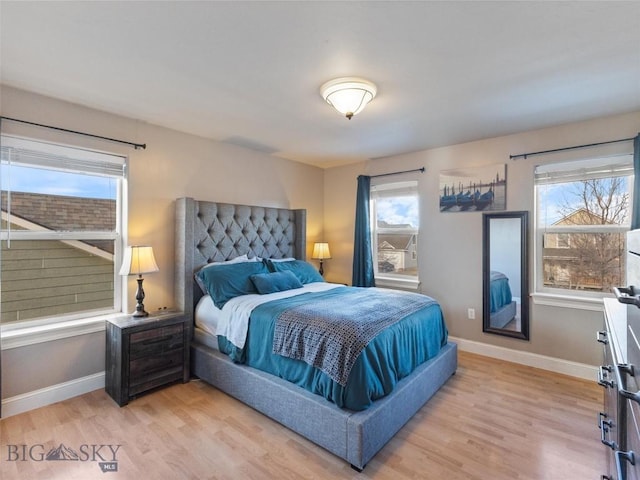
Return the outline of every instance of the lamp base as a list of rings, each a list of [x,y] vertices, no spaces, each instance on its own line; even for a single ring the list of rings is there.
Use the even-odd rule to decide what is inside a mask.
[[[143,288],[143,279],[141,275],[137,279],[138,289],[137,287],[136,297],[137,303],[135,311],[132,315],[132,317],[146,317],[150,314],[145,311],[143,302],[145,295]]]

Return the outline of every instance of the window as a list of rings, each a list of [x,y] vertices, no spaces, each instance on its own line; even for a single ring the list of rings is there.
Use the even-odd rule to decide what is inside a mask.
[[[536,268],[536,291],[542,293],[552,293],[590,297],[601,297],[605,293],[611,293],[612,286],[625,285],[625,234],[630,228],[630,210],[633,179],[632,155],[610,157],[543,165],[535,168],[536,218],[535,232]]]
[[[557,243],[556,247],[559,248],[570,248],[570,234],[564,233],[560,233],[556,235],[557,239]]]
[[[374,270],[376,282],[392,286],[410,283],[418,284],[418,268],[419,200],[416,181],[411,181],[371,186],[372,230],[372,242],[374,254]]]
[[[0,184],[1,189],[0,268],[0,322],[4,326],[34,326],[121,311],[121,281],[118,262],[121,243],[125,157],[3,135],[1,139]]]

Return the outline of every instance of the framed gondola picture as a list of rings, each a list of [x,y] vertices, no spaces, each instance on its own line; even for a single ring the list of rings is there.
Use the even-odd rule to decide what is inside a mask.
[[[439,207],[441,212],[482,212],[506,210],[506,164],[493,164],[492,165],[445,170],[440,172],[439,183]]]

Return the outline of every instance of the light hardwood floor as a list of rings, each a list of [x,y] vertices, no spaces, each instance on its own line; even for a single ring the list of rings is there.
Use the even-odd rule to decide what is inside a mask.
[[[355,472],[343,461],[201,381],[175,385],[139,398],[121,409],[101,390],[0,421],[0,479],[56,479],[234,479],[404,479],[579,480],[600,478],[605,468],[605,448],[600,442],[595,417],[602,407],[603,391],[594,383],[471,354],[460,352],[458,371],[445,385],[372,460],[362,473]],[[81,456],[79,461],[38,461],[28,457],[29,448],[35,458],[61,444],[72,449]],[[118,472],[102,472],[98,463],[114,459],[109,446],[121,445],[115,454]]]

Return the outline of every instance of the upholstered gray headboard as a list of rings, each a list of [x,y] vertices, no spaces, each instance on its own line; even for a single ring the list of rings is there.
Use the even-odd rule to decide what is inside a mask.
[[[175,250],[176,254],[175,277],[176,306],[192,318],[195,306],[202,295],[194,280],[194,272],[207,263],[228,260],[244,254],[266,258],[278,258],[293,257],[304,260],[306,256],[306,209],[293,210],[202,201],[198,201],[191,198],[178,198],[176,202]]]

